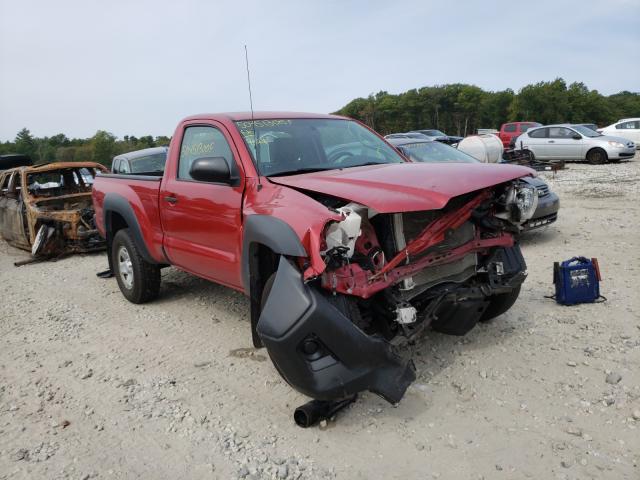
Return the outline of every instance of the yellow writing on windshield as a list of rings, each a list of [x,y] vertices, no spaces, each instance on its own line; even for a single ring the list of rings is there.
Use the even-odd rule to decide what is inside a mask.
[[[201,142],[188,145],[182,145],[181,156],[201,156],[204,154],[208,154],[214,152],[214,142],[204,143],[205,142]]]

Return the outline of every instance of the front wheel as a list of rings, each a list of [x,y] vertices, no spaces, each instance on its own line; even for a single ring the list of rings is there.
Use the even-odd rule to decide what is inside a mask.
[[[520,285],[509,292],[501,294],[494,295],[488,298],[490,302],[479,321],[486,322],[508,311],[513,306],[517,299],[521,289]]]
[[[607,155],[605,151],[601,149],[597,148],[588,152],[586,158],[589,163],[594,165],[598,164],[602,164],[607,162]]]
[[[144,260],[132,239],[128,228],[117,231],[113,240],[111,251],[113,268],[121,293],[131,302],[137,304],[145,303],[158,297],[161,279],[159,267]]]

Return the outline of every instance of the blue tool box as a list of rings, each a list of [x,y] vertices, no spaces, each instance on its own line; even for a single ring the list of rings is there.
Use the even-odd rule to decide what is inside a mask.
[[[555,262],[553,279],[555,286],[555,299],[557,303],[564,305],[573,305],[581,303],[592,303],[601,298],[600,293],[599,284],[601,277],[598,262],[596,258],[587,259],[586,257],[574,257],[569,260],[561,262]]]

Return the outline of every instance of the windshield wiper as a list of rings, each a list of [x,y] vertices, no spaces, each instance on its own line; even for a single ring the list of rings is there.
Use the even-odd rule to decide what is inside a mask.
[[[268,177],[277,176],[284,176],[300,174],[331,170],[337,169],[338,168],[315,167],[308,167],[306,168],[302,168],[294,170],[278,172],[269,175],[265,175]]]
[[[361,164],[351,165],[350,165],[347,167],[342,167],[344,168],[348,168],[365,166],[378,165],[382,165],[396,163],[402,163],[400,162],[377,162],[369,161],[371,162],[366,162]]]

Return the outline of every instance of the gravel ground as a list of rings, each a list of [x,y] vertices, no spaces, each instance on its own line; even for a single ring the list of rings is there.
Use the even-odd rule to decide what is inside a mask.
[[[264,351],[251,348],[247,301],[242,295],[170,268],[164,271],[161,299],[145,306],[127,304],[113,279],[103,281],[94,275],[107,266],[103,255],[78,256],[57,262],[13,268],[13,263],[27,255],[0,242],[0,479],[223,478],[450,479],[639,479],[640,475],[640,315],[637,283],[640,270],[640,160],[604,166],[572,165],[548,179],[563,203],[557,224],[522,239],[530,274],[512,311],[461,338],[429,333],[415,351],[419,378],[396,407],[369,393],[323,427],[302,430],[294,425],[291,411],[306,399],[289,388],[277,374]],[[552,293],[552,263],[578,254],[598,257],[604,278],[602,290],[609,300],[602,304],[561,307],[543,296]]]

